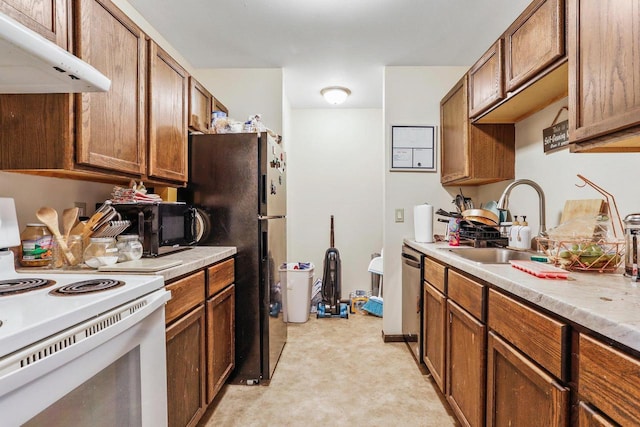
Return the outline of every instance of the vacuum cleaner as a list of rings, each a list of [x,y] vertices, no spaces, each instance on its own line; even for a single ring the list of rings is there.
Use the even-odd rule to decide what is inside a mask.
[[[340,256],[338,251],[334,246],[334,218],[332,214],[331,219],[330,248],[328,248],[325,254],[321,293],[322,301],[318,303],[317,310],[317,318],[348,318],[349,309],[348,304],[340,302],[341,296],[341,271]]]

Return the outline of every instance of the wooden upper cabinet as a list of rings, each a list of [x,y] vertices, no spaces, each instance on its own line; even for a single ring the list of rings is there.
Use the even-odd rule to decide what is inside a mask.
[[[525,10],[507,30],[504,35],[505,53],[505,68],[504,72],[505,84],[505,90],[509,92],[516,89],[538,73],[557,60],[565,56],[565,7],[564,0],[536,0]]]
[[[198,131],[206,133],[211,129],[211,114],[213,110],[213,97],[211,93],[194,78],[191,76],[189,79],[189,111],[188,115],[189,121],[189,128]]]
[[[441,184],[446,185],[477,185],[513,179],[515,172],[515,128],[513,124],[474,125],[470,123],[468,111],[468,74],[461,79],[440,102],[441,137]]]
[[[132,174],[139,175],[145,172],[146,137],[145,126],[146,36],[133,22],[108,0],[88,0],[75,2],[76,10],[75,34],[76,38],[76,55],[96,68],[112,80],[110,91],[103,93],[86,93],[77,95],[76,112],[76,161],[81,164]]]
[[[188,119],[188,75],[187,71],[152,40],[149,47],[149,167],[148,172],[151,177],[181,182],[187,181]]]
[[[227,116],[229,116],[229,112],[228,108],[224,105],[216,98],[214,98],[214,111],[220,111],[224,112]]]
[[[444,184],[468,177],[470,174],[468,147],[469,147],[469,121],[467,103],[467,76],[465,75],[450,91],[443,99],[440,106],[441,134],[441,182]]]
[[[499,39],[488,50],[469,70],[469,116],[473,118],[477,115],[485,111],[499,101],[504,98],[503,69],[503,40]]]
[[[569,133],[571,142],[589,142],[573,146],[571,151],[640,151],[640,24],[640,0],[568,0],[568,15],[569,99]]]
[[[69,19],[68,4],[67,0],[0,0],[0,11],[4,13],[49,40],[55,43],[64,49],[68,49],[68,25]]]

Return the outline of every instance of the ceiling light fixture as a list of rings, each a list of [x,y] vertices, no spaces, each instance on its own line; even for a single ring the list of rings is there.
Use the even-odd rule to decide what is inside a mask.
[[[327,102],[334,105],[342,104],[352,92],[346,87],[334,86],[331,87],[327,87],[321,90],[320,92]]]

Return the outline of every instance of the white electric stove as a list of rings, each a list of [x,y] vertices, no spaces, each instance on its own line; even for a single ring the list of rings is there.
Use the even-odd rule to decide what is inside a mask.
[[[164,320],[164,306],[171,294],[165,290],[162,276],[96,274],[52,274],[40,271],[22,274],[15,271],[13,253],[2,248],[19,245],[19,232],[12,199],[0,198],[0,411],[3,425],[71,425],[85,425],[118,425],[149,426],[166,425],[166,366]]]

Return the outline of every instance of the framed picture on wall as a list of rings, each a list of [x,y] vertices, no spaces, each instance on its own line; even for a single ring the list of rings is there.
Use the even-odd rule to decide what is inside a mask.
[[[391,141],[391,171],[436,172],[436,126],[428,126],[392,126]]]

